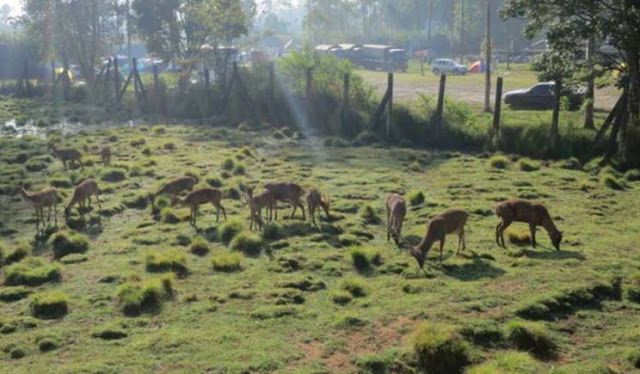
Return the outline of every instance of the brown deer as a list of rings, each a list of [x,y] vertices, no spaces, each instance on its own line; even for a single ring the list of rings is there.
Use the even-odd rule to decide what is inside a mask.
[[[464,229],[469,215],[463,210],[449,210],[431,219],[428,225],[426,234],[418,245],[411,249],[411,253],[417,261],[420,268],[423,268],[427,254],[434,242],[440,241],[440,263],[442,263],[443,257],[443,249],[446,235],[454,233],[458,233],[458,249],[456,253],[466,250],[465,235]]]
[[[496,208],[496,215],[501,218],[501,222],[496,226],[496,241],[499,246],[506,248],[504,237],[504,231],[514,222],[523,222],[529,224],[531,236],[531,243],[534,248],[537,245],[535,236],[537,226],[543,226],[548,233],[554,247],[559,251],[561,242],[563,237],[563,233],[557,229],[547,209],[544,205],[516,199],[517,200],[509,200],[498,204]]]
[[[222,193],[219,189],[213,188],[203,188],[191,192],[183,199],[180,198],[174,195],[172,202],[172,207],[178,204],[190,207],[191,211],[190,218],[190,222],[194,227],[197,222],[197,215],[199,206],[210,202],[216,209],[216,222],[219,222],[220,212],[221,210],[226,221],[227,217],[225,208],[221,205]]]
[[[78,150],[70,148],[62,149],[58,149],[56,145],[51,145],[52,154],[61,160],[66,171],[68,169],[67,162],[70,162],[71,168],[75,168],[79,163],[81,166],[81,161],[82,155]]]
[[[82,209],[88,201],[90,207],[91,205],[91,197],[95,196],[99,208],[101,208],[101,203],[99,199],[99,189],[97,183],[94,179],[87,179],[76,186],[73,194],[72,198],[65,208],[65,218],[68,219],[70,215],[72,207],[78,204]]]
[[[155,197],[162,195],[171,195],[172,199],[174,199],[176,195],[184,191],[191,191],[197,182],[197,178],[190,176],[184,176],[172,180],[163,185],[152,197],[152,207],[154,207]]]
[[[387,223],[387,240],[389,241],[392,236],[397,246],[401,241],[401,233],[405,216],[407,211],[406,202],[402,196],[393,193],[388,196],[386,201]]]
[[[36,220],[37,218],[36,226],[38,230],[40,223],[44,224],[44,208],[48,208],[48,212],[47,221],[50,222],[51,211],[53,206],[55,223],[57,226],[57,215],[58,193],[57,189],[51,187],[32,193],[25,190],[23,187],[19,187],[18,192],[22,199],[36,211]]]
[[[112,154],[110,146],[106,146],[102,148],[100,152],[101,160],[104,166],[108,166],[111,165],[111,158]]]
[[[291,218],[293,218],[298,207],[300,207],[302,211],[302,216],[303,220],[306,220],[305,211],[302,199],[305,193],[304,189],[299,185],[295,183],[265,183],[265,189],[271,191],[277,201],[289,203],[293,208]],[[277,205],[274,203],[275,218],[277,221]]]
[[[315,214],[319,207],[323,209],[325,213],[328,221],[330,219],[330,215],[329,211],[330,207],[330,199],[326,196],[322,195],[317,189],[311,189],[308,193],[306,199],[308,210],[309,215],[311,218],[313,224],[316,225],[316,214]]]
[[[256,224],[256,228],[260,230],[264,223],[262,219],[261,213],[264,208],[268,209],[268,219],[273,220],[273,210],[276,203],[276,199],[271,191],[267,190],[260,194],[253,196],[253,188],[248,188],[244,194],[246,203],[249,205],[251,217],[250,218],[250,230],[253,230],[254,223]]]

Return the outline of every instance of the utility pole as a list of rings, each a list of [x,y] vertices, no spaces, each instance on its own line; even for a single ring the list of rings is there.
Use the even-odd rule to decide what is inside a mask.
[[[130,0],[126,0],[126,22],[127,44],[127,55],[130,68],[132,65],[132,60],[131,39],[131,19],[130,15],[131,11],[130,4]]]
[[[490,100],[491,86],[491,40],[492,42],[491,33],[491,4],[492,0],[486,0],[486,29],[485,52],[486,52],[485,59],[486,60],[485,67],[485,99],[484,112],[491,112],[491,104]]]
[[[428,35],[428,40],[430,43],[432,36],[432,16],[433,4],[433,0],[428,0],[428,17],[427,21]]]

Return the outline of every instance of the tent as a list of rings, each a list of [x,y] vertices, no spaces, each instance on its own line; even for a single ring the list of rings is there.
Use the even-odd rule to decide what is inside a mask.
[[[486,70],[486,65],[483,60],[478,60],[470,65],[468,69],[468,73],[484,73]]]

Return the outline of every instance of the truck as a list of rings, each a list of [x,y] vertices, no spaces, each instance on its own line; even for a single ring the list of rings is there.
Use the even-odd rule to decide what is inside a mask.
[[[407,55],[405,50],[388,45],[370,44],[365,44],[361,46],[353,48],[350,54],[350,60],[354,65],[363,67],[367,69],[376,70],[380,70],[395,71],[399,70],[405,72],[407,69]]]

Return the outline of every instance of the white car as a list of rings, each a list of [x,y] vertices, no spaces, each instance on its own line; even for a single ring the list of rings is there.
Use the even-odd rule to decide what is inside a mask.
[[[451,59],[436,59],[431,62],[431,69],[433,73],[437,75],[441,74],[445,74],[464,75],[467,73],[467,67],[458,63]]]

